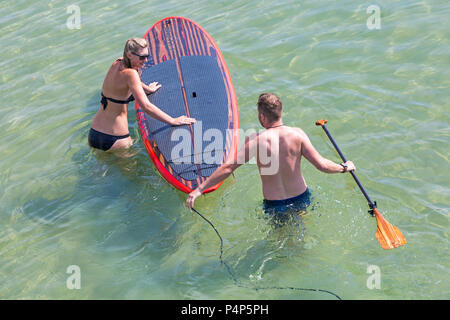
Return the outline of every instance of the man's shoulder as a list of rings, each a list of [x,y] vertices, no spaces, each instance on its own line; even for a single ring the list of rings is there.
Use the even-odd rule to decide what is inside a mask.
[[[309,139],[306,133],[299,127],[289,127],[289,133],[287,136],[288,140],[292,142],[293,143],[297,143],[302,144]]]
[[[292,133],[297,134],[301,136],[303,136],[307,134],[299,127],[294,127],[288,126],[290,127],[287,127]]]

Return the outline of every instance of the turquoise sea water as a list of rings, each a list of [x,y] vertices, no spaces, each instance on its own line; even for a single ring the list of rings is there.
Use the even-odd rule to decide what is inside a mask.
[[[256,290],[252,287],[300,287],[330,290],[344,299],[450,299],[449,219],[450,195],[449,136],[450,37],[448,1],[277,1],[115,1],[6,1],[0,2],[0,111],[0,299],[335,299],[322,292],[279,290]],[[409,243],[395,250],[382,250],[375,238],[376,220],[367,214],[368,205],[350,175],[325,175],[305,161],[302,166],[315,203],[300,225],[273,229],[263,216],[260,180],[255,165],[249,164],[238,169],[218,190],[198,200],[195,207],[214,223],[224,240],[224,259],[232,268],[241,286],[234,282],[219,261],[219,240],[210,226],[183,206],[186,195],[173,189],[156,172],[139,137],[133,103],[129,113],[130,132],[135,141],[130,158],[92,152],[87,144],[87,133],[99,103],[100,88],[109,65],[122,54],[126,39],[142,35],[157,21],[168,16],[186,16],[203,26],[215,39],[227,62],[238,98],[241,129],[258,129],[255,103],[260,92],[273,91],[283,99],[285,124],[302,127],[322,156],[340,161],[323,131],[313,124],[323,117],[346,157],[356,163],[358,176],[386,219],[401,230]],[[67,268],[73,265],[80,267],[81,289],[69,289]],[[374,14],[366,11],[371,4],[380,7],[380,29],[369,29],[367,21]],[[80,9],[80,29],[69,29],[72,12],[67,10],[74,4]],[[380,287],[370,288],[374,274],[367,271],[379,270]]]

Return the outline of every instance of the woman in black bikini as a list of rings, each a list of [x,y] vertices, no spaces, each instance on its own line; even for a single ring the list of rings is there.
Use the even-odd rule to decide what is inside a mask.
[[[126,42],[123,56],[115,61],[110,68],[105,78],[102,88],[101,101],[101,105],[93,120],[89,134],[88,140],[90,146],[105,151],[118,148],[128,148],[133,144],[129,134],[127,114],[129,101],[136,100],[143,111],[156,119],[171,125],[183,125],[195,123],[195,119],[184,116],[173,118],[148,101],[147,94],[152,93],[158,90],[162,86],[156,82],[151,83],[147,85],[140,80],[139,71],[144,65],[148,56],[148,49],[146,40],[139,38],[132,38]]]

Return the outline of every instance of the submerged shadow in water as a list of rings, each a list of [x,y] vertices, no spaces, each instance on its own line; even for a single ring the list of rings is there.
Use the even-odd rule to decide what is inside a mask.
[[[261,290],[287,290],[300,291],[319,292],[326,293],[332,295],[338,299],[342,300],[338,295],[330,291],[322,289],[309,288],[291,287],[270,286],[264,287],[250,286],[245,284],[238,280],[237,276],[233,269],[223,258],[223,239],[219,232],[211,221],[208,220],[208,219],[195,209],[191,209],[197,214],[204,220],[213,228],[217,235],[220,241],[220,257],[219,257],[221,264],[225,266],[226,270],[234,282],[236,286],[244,288],[256,290],[256,291]]]

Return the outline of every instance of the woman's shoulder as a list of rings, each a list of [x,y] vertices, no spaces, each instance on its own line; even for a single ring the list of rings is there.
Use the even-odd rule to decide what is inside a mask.
[[[132,68],[128,68],[125,67],[121,68],[120,72],[122,72],[120,73],[129,77],[135,77],[135,76],[139,77],[138,71]]]
[[[112,67],[118,67],[119,72],[126,75],[132,75],[136,73],[137,75],[137,71],[136,70],[131,68],[127,68],[123,63],[123,57],[120,57],[114,61],[112,65]]]
[[[121,58],[117,58],[119,59],[114,60],[109,70],[109,73],[114,72],[120,71],[119,72],[123,70],[123,64],[121,60]]]
[[[122,70],[123,65],[122,60],[123,62],[123,57],[119,57],[119,58],[115,60],[112,64],[112,66],[119,66]]]

